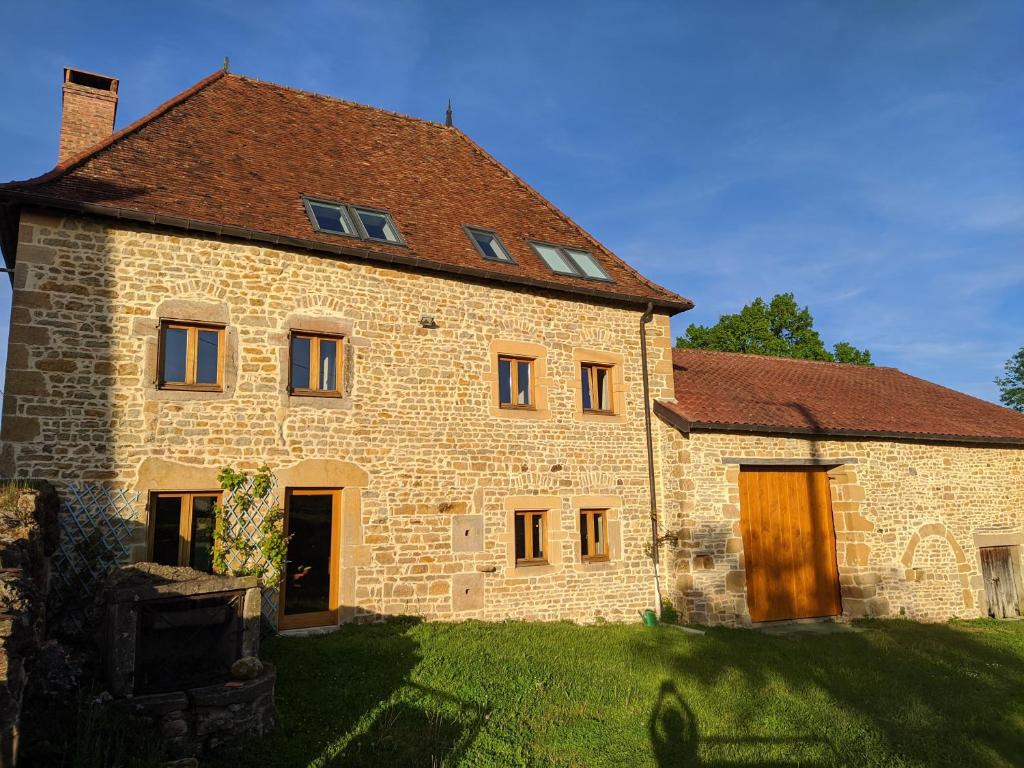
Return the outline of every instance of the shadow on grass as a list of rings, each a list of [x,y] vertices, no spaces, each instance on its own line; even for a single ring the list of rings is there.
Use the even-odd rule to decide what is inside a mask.
[[[671,644],[644,642],[645,657],[660,665],[672,678],[663,683],[651,712],[650,739],[658,768],[682,766],[798,765],[1020,765],[1024,755],[1024,671],[1020,660],[1024,635],[1010,627],[987,624],[984,636],[973,621],[947,625],[921,625],[906,621],[865,622],[865,632],[811,637],[768,637],[752,631],[716,629],[681,653]],[[718,734],[710,738],[675,686],[685,689],[722,692],[723,702],[700,702]],[[731,724],[726,733],[719,719]],[[729,715],[718,717],[725,707]]]
[[[419,644],[409,633],[420,621],[416,619],[396,619],[381,624],[344,627],[328,635],[296,638],[278,637],[265,644],[264,655],[278,666],[277,703],[283,719],[279,730],[266,738],[212,755],[203,761],[204,766],[234,766],[256,764],[264,767],[397,765],[428,766],[454,763],[471,744],[487,714],[478,707],[408,680],[421,657]]]

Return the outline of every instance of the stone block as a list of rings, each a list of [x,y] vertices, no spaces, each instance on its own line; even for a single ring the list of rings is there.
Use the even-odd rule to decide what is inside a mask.
[[[484,547],[484,520],[483,515],[457,515],[452,518],[451,531],[452,552],[471,552],[482,551]]]
[[[726,588],[729,592],[736,593],[742,593],[746,591],[745,571],[739,570],[733,570],[726,573]]]
[[[482,609],[485,605],[485,575],[481,573],[462,573],[452,576],[452,611],[456,613]]]

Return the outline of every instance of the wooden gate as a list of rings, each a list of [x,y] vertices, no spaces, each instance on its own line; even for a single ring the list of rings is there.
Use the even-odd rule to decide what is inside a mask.
[[[997,547],[984,547],[980,549],[989,616],[995,618],[1019,618],[1021,614],[1018,586],[1019,578],[1015,570],[1010,547],[999,546]]]
[[[835,537],[828,477],[824,470],[815,468],[766,467],[741,470],[740,476],[740,506],[747,588],[747,601],[752,621],[757,622],[831,616],[841,613]]]

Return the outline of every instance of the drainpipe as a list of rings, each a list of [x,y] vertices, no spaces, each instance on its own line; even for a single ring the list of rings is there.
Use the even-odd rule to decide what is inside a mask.
[[[661,618],[662,601],[660,583],[659,563],[660,559],[659,544],[657,498],[655,475],[655,463],[653,451],[653,442],[646,329],[653,317],[653,303],[649,303],[640,321],[640,332],[644,409],[650,502],[651,537],[655,600],[654,612]]]

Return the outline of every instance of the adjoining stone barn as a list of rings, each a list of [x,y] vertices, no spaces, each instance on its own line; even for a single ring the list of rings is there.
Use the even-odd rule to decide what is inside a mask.
[[[1024,416],[891,369],[692,350],[674,350],[675,399],[656,403],[666,447],[663,457],[668,507],[662,523],[671,532],[667,593],[692,622],[736,625],[826,616],[907,618],[930,621],[987,616],[1005,618],[1021,616],[1024,509]]]

